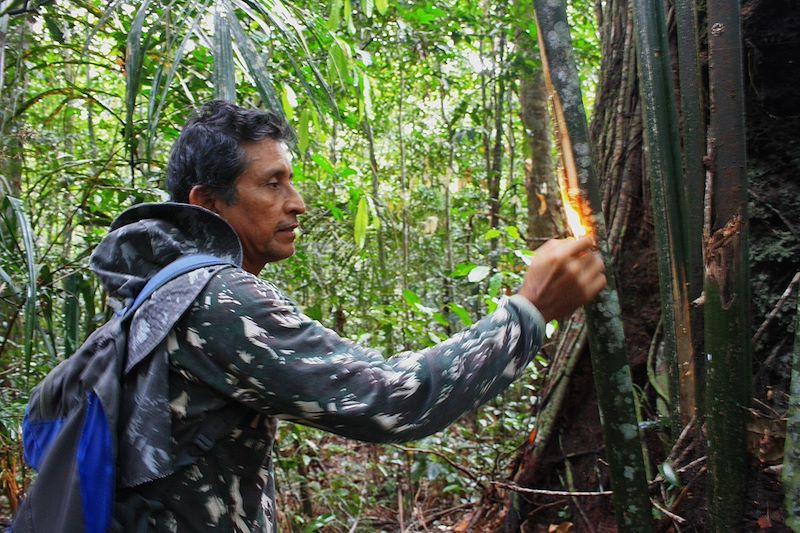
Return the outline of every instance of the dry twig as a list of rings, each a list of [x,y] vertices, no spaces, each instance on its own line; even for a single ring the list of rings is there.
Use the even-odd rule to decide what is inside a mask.
[[[800,272],[797,272],[794,276],[774,307],[767,316],[755,334],[752,339],[753,345],[761,338],[769,324],[775,317],[791,294],[795,285],[800,282]]]

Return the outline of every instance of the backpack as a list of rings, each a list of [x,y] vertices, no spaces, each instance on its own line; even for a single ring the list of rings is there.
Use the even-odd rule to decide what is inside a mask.
[[[115,479],[117,448],[117,430],[122,392],[122,380],[125,374],[129,328],[135,312],[157,289],[184,274],[208,266],[233,264],[215,256],[198,254],[184,256],[174,261],[153,275],[131,304],[115,313],[111,320],[93,332],[75,354],[59,364],[32,392],[23,420],[23,441],[25,461],[38,472],[37,478],[28,490],[10,530],[14,533],[78,533],[106,533],[111,525],[114,508]],[[213,446],[214,442],[232,430],[238,421],[235,416],[223,421],[210,416],[208,421],[203,423],[189,450],[177,451],[177,461],[180,466],[190,463]],[[180,316],[170,317],[170,329]]]

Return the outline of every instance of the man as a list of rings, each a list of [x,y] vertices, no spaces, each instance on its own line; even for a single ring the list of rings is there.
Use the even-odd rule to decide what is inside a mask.
[[[112,295],[128,298],[156,271],[180,255],[201,252],[228,258],[242,268],[205,268],[165,287],[138,311],[130,333],[128,366],[140,365],[125,381],[126,394],[120,416],[119,471],[114,520],[119,531],[274,531],[275,516],[271,453],[278,418],[290,419],[359,440],[391,442],[416,439],[442,429],[465,413],[495,396],[520,375],[541,343],[545,321],[565,316],[597,294],[605,284],[602,261],[591,250],[591,240],[549,241],[536,252],[519,293],[500,304],[496,312],[437,346],[418,352],[407,352],[386,360],[377,352],[349,342],[302,314],[276,287],[257,277],[264,265],[293,255],[296,227],[306,207],[292,182],[288,124],[275,114],[243,109],[217,100],[208,104],[185,126],[170,156],[167,183],[174,203],[137,205],[121,215],[91,261]],[[194,447],[210,421],[227,420],[222,437],[186,461],[184,450]],[[153,356],[142,358],[157,343]],[[167,315],[183,315],[177,323]]]

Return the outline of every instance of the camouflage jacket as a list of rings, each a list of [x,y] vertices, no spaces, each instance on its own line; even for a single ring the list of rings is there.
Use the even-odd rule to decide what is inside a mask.
[[[121,418],[116,524],[124,531],[276,531],[271,450],[279,417],[364,441],[395,442],[418,439],[442,429],[468,411],[493,398],[520,375],[542,340],[543,322],[537,310],[519,295],[504,300],[495,312],[441,344],[424,350],[401,353],[387,360],[376,351],[352,343],[307,317],[273,285],[239,269],[214,267],[195,273],[186,285],[205,283],[200,293],[167,286],[138,312],[129,339],[129,355],[145,349],[156,350],[126,379]],[[124,212],[93,256],[92,266],[102,276],[111,294],[123,299],[140,280],[181,254],[203,252],[241,261],[241,248],[234,232],[221,218],[200,208],[178,204],[145,204]],[[186,446],[209,413],[231,408],[242,410],[239,425],[192,465],[177,470],[172,464],[177,451]],[[186,308],[186,298],[193,298],[186,313],[168,332],[157,331],[171,309]],[[151,339],[164,339],[153,348]]]

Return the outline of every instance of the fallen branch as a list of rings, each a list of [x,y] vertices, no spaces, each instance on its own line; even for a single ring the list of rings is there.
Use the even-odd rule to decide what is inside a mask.
[[[496,481],[492,481],[491,484],[523,494],[529,494],[549,496],[576,497],[588,497],[611,496],[615,493],[612,491],[560,491],[541,489],[530,489],[518,486],[518,485]]]
[[[753,345],[759,340],[766,330],[768,326],[783,306],[791,294],[795,285],[797,285],[800,280],[800,270],[794,276],[774,307],[767,316],[755,334],[752,339]]]
[[[654,507],[665,515],[669,518],[676,522],[680,525],[686,524],[686,519],[683,518],[675,514],[658,504],[656,500],[652,499],[651,498],[651,502]]]

